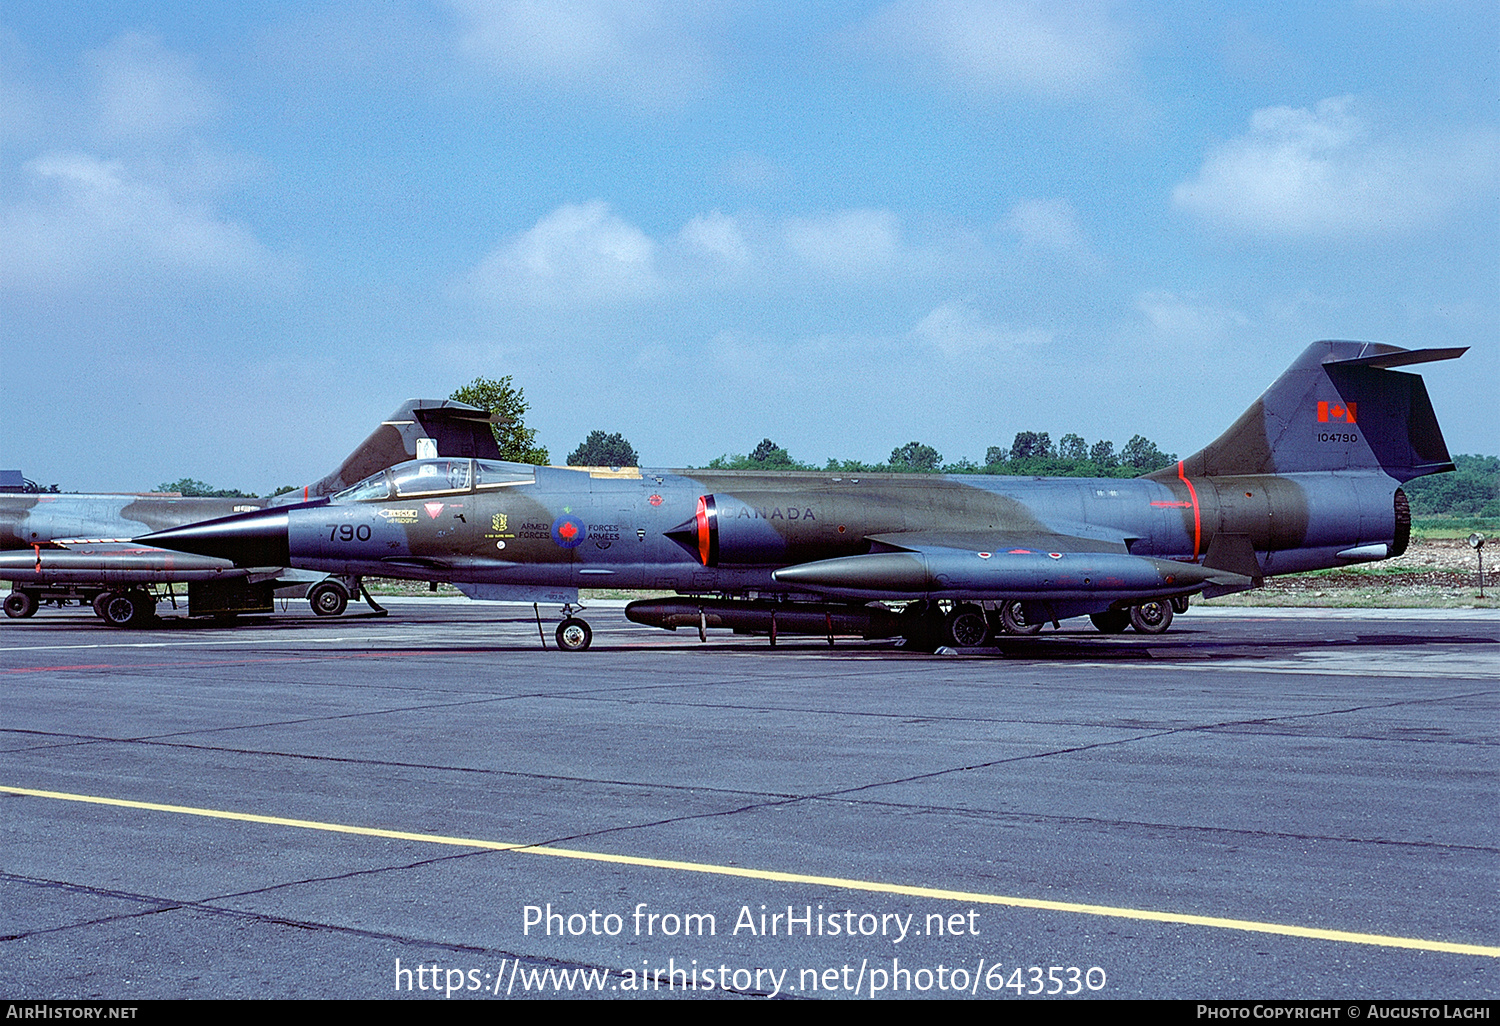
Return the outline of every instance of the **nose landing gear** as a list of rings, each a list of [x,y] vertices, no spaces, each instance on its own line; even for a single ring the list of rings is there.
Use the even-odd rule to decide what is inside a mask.
[[[555,634],[557,645],[560,650],[571,652],[583,651],[589,648],[592,640],[592,632],[588,623],[580,618],[569,616],[558,625]]]

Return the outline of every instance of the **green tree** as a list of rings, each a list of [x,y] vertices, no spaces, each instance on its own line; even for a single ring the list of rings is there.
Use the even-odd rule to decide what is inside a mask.
[[[1063,435],[1058,444],[1058,457],[1063,460],[1078,461],[1088,460],[1088,450],[1085,440],[1075,432]]]
[[[1113,441],[1108,440],[1100,440],[1091,447],[1089,454],[1090,461],[1102,469],[1112,468],[1118,465],[1119,460],[1114,451]]]
[[[1127,442],[1120,455],[1120,462],[1133,468],[1142,474],[1168,466],[1177,460],[1176,455],[1163,453],[1155,444],[1138,433]]]
[[[567,457],[567,464],[571,466],[616,467],[639,466],[639,459],[637,453],[626,439],[619,433],[608,434],[596,429]]]
[[[1048,432],[1039,432],[1023,431],[1016,434],[1010,452],[1011,460],[1050,458],[1054,456],[1053,446]]]
[[[228,489],[215,489],[209,484],[193,479],[184,478],[175,482],[163,483],[157,486],[156,491],[161,492],[176,492],[185,497],[205,497],[226,498],[253,497],[253,495],[238,490]]]
[[[768,438],[764,438],[747,457],[750,462],[767,469],[791,469],[795,463],[788,452]]]
[[[807,471],[821,469],[793,459],[788,452],[769,439],[763,439],[748,456],[741,454],[724,454],[709,463],[706,469],[774,471],[794,470]]]
[[[516,462],[543,465],[550,462],[549,450],[536,444],[534,430],[525,427],[523,418],[529,407],[524,396],[524,390],[513,386],[511,376],[507,375],[496,380],[479,377],[469,384],[454,391],[450,398],[487,410],[500,417],[492,427],[502,459]]]
[[[942,456],[934,447],[914,441],[893,449],[889,462],[892,470],[912,472],[936,472],[942,463]]]
[[[1500,516],[1500,457],[1460,454],[1453,457],[1457,472],[1421,477],[1407,482],[1402,486],[1409,496],[1413,512],[1426,515],[1443,514],[1458,516]]]

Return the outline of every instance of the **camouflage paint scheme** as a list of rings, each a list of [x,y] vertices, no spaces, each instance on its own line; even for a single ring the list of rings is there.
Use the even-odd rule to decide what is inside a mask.
[[[1012,627],[1035,629],[1044,621],[1091,613],[1105,630],[1121,629],[1125,613],[1204,591],[1213,594],[1255,587],[1264,577],[1383,558],[1405,549],[1410,523],[1400,482],[1453,468],[1421,379],[1390,368],[1459,356],[1464,350],[1410,351],[1363,342],[1315,342],[1279,380],[1215,442],[1171,468],[1132,480],[893,474],[780,473],[541,467],[450,459],[403,464],[317,506],[233,517],[150,536],[149,542],[243,563],[269,561],[326,572],[452,581],[478,597],[575,599],[579,586],[661,590],[714,598],[635,603],[631,618],[668,627],[706,623],[763,631],[770,600],[788,612],[816,612],[833,632],[832,616],[880,599],[918,603],[903,633],[929,637],[964,610],[997,628],[997,611],[1010,610]],[[871,614],[871,630],[890,633],[888,619]],[[1138,630],[1165,629],[1149,619]]]
[[[165,550],[130,541],[137,536],[194,522],[296,503],[337,492],[373,473],[418,456],[418,439],[429,438],[455,455],[498,456],[486,412],[464,404],[445,400],[408,400],[374,430],[333,472],[305,488],[268,499],[179,497],[156,494],[0,494],[0,551],[0,580],[11,580],[18,603],[6,612],[25,616],[35,611],[37,598],[76,597],[90,600],[100,593],[128,591],[143,596],[151,585],[178,583],[198,584],[233,581],[273,581],[279,586],[303,586],[325,577],[321,573],[291,570],[282,565],[248,568],[225,559]]]

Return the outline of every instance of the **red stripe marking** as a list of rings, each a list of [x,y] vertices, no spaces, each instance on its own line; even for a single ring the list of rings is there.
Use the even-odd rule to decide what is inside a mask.
[[[710,547],[710,540],[709,525],[705,497],[700,496],[697,505],[696,514],[698,545],[700,563],[706,567],[709,561]]]
[[[1201,514],[1198,499],[1195,488],[1185,474],[1183,461],[1179,461],[1178,467],[1179,471],[1179,478],[1186,486],[1190,494],[1194,513],[1194,541],[1193,560],[1198,558],[1201,546]]]

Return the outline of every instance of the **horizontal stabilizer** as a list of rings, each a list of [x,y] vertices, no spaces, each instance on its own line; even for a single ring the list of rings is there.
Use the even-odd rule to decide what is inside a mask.
[[[1324,361],[1324,366],[1366,366],[1384,369],[1459,358],[1468,351],[1468,347],[1419,350],[1401,350],[1368,356],[1345,359],[1336,359]]]

